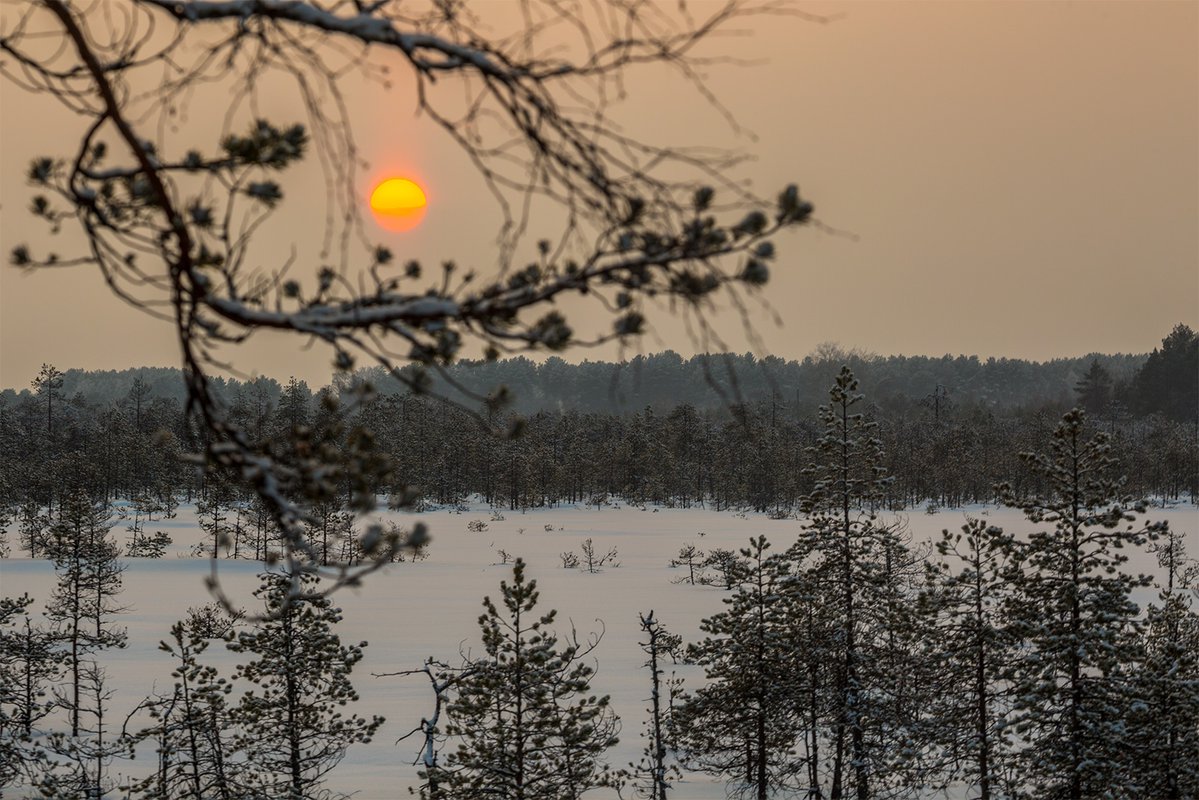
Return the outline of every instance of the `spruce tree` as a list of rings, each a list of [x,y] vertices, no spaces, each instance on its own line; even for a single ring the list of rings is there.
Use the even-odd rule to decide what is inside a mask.
[[[1119,483],[1110,477],[1113,463],[1107,434],[1086,435],[1085,413],[1077,409],[1068,412],[1054,431],[1048,454],[1022,453],[1027,468],[1044,479],[1050,491],[1019,503],[1031,523],[1050,526],[1031,533],[1025,546],[1024,567],[1017,575],[1014,624],[1026,644],[1012,670],[1014,731],[1023,739],[1021,771],[1030,790],[1039,798],[1078,800],[1127,796],[1130,788],[1122,769],[1124,752],[1131,746],[1127,722],[1131,702],[1129,666],[1135,661],[1135,623],[1139,610],[1129,597],[1133,589],[1147,584],[1146,578],[1125,573],[1126,549],[1142,545],[1157,529],[1137,521],[1145,506],[1121,494]],[[1018,503],[1006,490],[1009,505]]]
[[[333,629],[342,616],[327,598],[312,595],[316,578],[307,574],[296,577],[276,571],[261,574],[261,586],[255,593],[265,604],[264,621],[247,631],[241,631],[228,648],[251,659],[238,667],[235,677],[251,685],[229,715],[238,729],[237,747],[244,752],[251,766],[245,780],[259,795],[296,800],[328,797],[323,781],[352,744],[369,742],[383,718],[343,714],[344,706],[359,699],[349,676],[362,657],[364,644],[344,645]]]
[[[1180,322],[1163,341],[1161,348],[1155,348],[1135,377],[1132,386],[1134,401],[1142,413],[1159,413],[1176,420],[1199,424],[1199,333]]]
[[[457,800],[571,800],[610,780],[604,754],[616,741],[617,723],[606,697],[590,695],[590,680],[594,670],[584,661],[599,639],[581,645],[574,636],[563,645],[551,629],[557,614],[553,610],[539,616],[535,610],[539,596],[535,580],[525,580],[525,562],[519,558],[514,562],[512,582],[501,582],[501,606],[484,598],[485,613],[479,618],[486,658],[457,684],[447,710],[449,735],[457,740],[456,748],[446,757],[437,796]]]
[[[1088,370],[1076,384],[1074,390],[1078,397],[1078,405],[1088,413],[1098,418],[1109,411],[1113,397],[1113,382],[1110,374],[1097,360],[1093,360]]]

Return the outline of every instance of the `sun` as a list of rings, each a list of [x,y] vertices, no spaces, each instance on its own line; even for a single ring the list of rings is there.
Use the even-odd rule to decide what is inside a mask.
[[[394,177],[384,180],[374,187],[369,199],[369,204],[376,221],[381,227],[394,232],[401,232],[413,229],[421,222],[427,209],[428,201],[424,190],[411,179]]]

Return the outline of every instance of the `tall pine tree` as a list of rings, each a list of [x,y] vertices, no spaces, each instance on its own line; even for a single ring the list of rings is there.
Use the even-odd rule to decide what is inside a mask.
[[[740,552],[747,567],[744,580],[725,602],[727,609],[703,621],[700,628],[710,636],[688,648],[688,659],[703,667],[710,683],[687,697],[673,715],[674,731],[687,767],[726,777],[729,795],[764,800],[791,785],[796,766],[791,753],[799,731],[798,711],[790,688],[797,676],[796,653],[784,590],[786,560],[768,555],[769,543],[761,536]]]
[[[124,647],[127,633],[114,624],[113,618],[126,609],[116,605],[114,599],[121,592],[123,567],[119,561],[119,548],[109,537],[109,513],[106,507],[92,502],[85,492],[80,490],[68,494],[61,505],[59,515],[48,535],[48,549],[55,563],[58,582],[47,605],[46,614],[62,647],[70,677],[70,686],[63,688],[58,701],[70,714],[72,736],[79,733],[85,659],[90,654],[108,647]]]
[[[804,584],[822,587],[820,599],[828,628],[822,646],[831,667],[825,689],[828,729],[823,737],[826,767],[813,767],[821,782],[809,790],[823,794],[822,785],[827,782],[829,797],[838,800],[852,794],[860,800],[867,800],[885,788],[893,795],[902,781],[903,762],[913,754],[913,716],[918,710],[922,678],[914,666],[911,586],[916,559],[894,526],[882,524],[877,515],[889,483],[876,426],[860,409],[863,399],[857,379],[848,367],[843,367],[829,393],[829,403],[818,412],[825,430],[809,450],[811,465],[806,471],[814,486],[800,506],[809,516],[805,537],[791,554],[808,572]]]
[[[1135,662],[1135,621],[1139,612],[1130,595],[1134,588],[1146,585],[1146,579],[1125,573],[1126,548],[1141,546],[1156,530],[1136,520],[1145,507],[1120,493],[1119,483],[1110,477],[1113,461],[1106,433],[1086,434],[1085,413],[1077,409],[1066,414],[1053,434],[1048,454],[1022,453],[1029,469],[1043,478],[1050,491],[1019,503],[1031,523],[1044,527],[1031,534],[1025,547],[1024,569],[1017,573],[1015,622],[1026,646],[1012,670],[1015,730],[1027,745],[1021,749],[1022,771],[1031,791],[1039,798],[1076,800],[1129,796],[1130,787],[1122,769],[1124,754],[1130,746],[1127,722],[1131,702],[1129,666]],[[1008,491],[1008,503],[1018,504]]]
[[[1020,641],[1007,618],[1012,595],[1011,586],[1019,581],[1019,551],[1015,540],[1001,529],[976,518],[968,520],[959,534],[945,530],[936,548],[940,558],[928,564],[930,575],[925,611],[932,616],[935,635],[928,639],[922,657],[938,665],[935,687],[924,723],[946,780],[974,788],[979,800],[1010,796],[1014,746],[1006,728],[1012,698],[1005,678],[1012,665]]]

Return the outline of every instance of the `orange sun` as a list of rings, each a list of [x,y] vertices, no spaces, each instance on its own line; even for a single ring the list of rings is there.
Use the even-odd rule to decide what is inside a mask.
[[[376,221],[381,227],[394,232],[401,232],[413,229],[421,222],[427,209],[427,198],[422,188],[414,182],[405,178],[389,178],[378,184],[373,190],[368,201]]]

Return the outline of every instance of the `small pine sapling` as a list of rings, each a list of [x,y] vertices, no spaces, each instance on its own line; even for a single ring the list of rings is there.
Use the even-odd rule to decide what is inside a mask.
[[[587,538],[581,546],[582,557],[581,561],[585,566],[588,573],[596,574],[606,565],[619,568],[619,562],[614,561],[618,554],[615,546],[611,547],[607,553],[601,555],[595,548],[593,539]]]
[[[732,550],[721,548],[712,548],[702,563],[703,567],[715,570],[717,582],[726,590],[733,590],[744,577],[746,568],[744,561]]]
[[[701,570],[706,562],[704,552],[691,544],[685,544],[679,551],[678,556],[671,562],[670,567],[686,567],[688,571],[687,582],[691,585],[695,585],[697,581],[697,570]],[[682,582],[682,578],[677,582]]]

